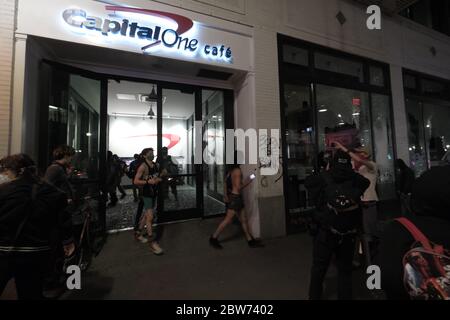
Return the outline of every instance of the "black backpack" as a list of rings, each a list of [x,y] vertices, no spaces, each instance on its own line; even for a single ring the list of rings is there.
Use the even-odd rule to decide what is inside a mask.
[[[323,199],[322,200],[323,204],[327,205],[337,213],[344,211],[352,207],[357,204],[352,195],[353,182],[350,180],[339,183],[335,182],[333,178],[328,174],[323,174],[326,184],[322,195]]]

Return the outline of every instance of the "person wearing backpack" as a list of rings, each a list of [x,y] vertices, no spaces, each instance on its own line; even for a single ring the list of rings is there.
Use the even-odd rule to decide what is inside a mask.
[[[145,226],[147,235],[147,236],[150,241],[150,248],[155,255],[161,255],[165,252],[162,250],[153,234],[153,224],[156,218],[158,185],[161,183],[162,179],[159,175],[159,169],[156,163],[154,161],[154,150],[151,148],[147,148],[142,151],[143,160],[137,170],[133,183],[142,189],[142,199],[144,215],[142,216],[136,215],[136,221],[139,227],[135,234],[136,239],[143,243],[147,242],[143,234]]]
[[[138,202],[139,200],[138,194],[138,190],[137,186],[133,183],[134,178],[136,174],[137,169],[140,164],[141,159],[139,154],[135,154],[134,157],[134,159],[130,164],[127,171],[127,177],[131,179],[132,183],[133,192],[134,202]]]
[[[10,279],[15,280],[17,294],[19,299],[43,299],[44,281],[48,265],[51,261],[51,252],[53,237],[56,231],[62,236],[58,239],[62,242],[65,256],[71,256],[75,249],[72,234],[70,213],[66,210],[67,202],[67,195],[59,189],[37,177],[35,165],[32,159],[23,153],[6,157],[0,160],[0,175],[3,181],[0,185],[0,296]]]
[[[329,170],[307,178],[305,185],[316,208],[314,219],[319,226],[314,237],[313,246],[313,265],[311,271],[309,294],[310,300],[318,300],[322,299],[323,282],[333,255],[335,254],[338,272],[338,299],[343,300],[348,300],[352,298],[352,268],[353,252],[355,245],[355,238],[361,222],[361,210],[360,205],[361,197],[370,184],[369,180],[352,170],[351,156],[341,150],[337,150],[334,156]]]
[[[424,300],[445,299],[450,300],[450,166],[433,168],[425,173],[413,183],[410,205],[413,216],[406,218],[400,218],[389,222],[382,233],[378,261],[381,271],[381,288],[386,294],[387,299],[394,300],[402,300],[417,299]]]

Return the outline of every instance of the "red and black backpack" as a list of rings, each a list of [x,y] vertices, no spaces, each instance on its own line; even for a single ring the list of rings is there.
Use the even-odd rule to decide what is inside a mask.
[[[450,300],[450,250],[432,242],[409,220],[405,218],[395,219],[406,228],[415,240],[410,250],[404,255],[403,260],[404,282],[405,288],[411,299],[418,300]]]

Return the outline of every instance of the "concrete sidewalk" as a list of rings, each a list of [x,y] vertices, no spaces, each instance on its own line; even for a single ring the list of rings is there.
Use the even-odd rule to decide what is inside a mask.
[[[127,232],[110,235],[104,248],[84,277],[81,291],[68,292],[62,299],[249,299],[307,299],[309,272],[311,265],[311,238],[307,235],[298,235],[267,241],[264,248],[250,249],[244,239],[239,226],[232,225],[222,237],[224,250],[218,251],[211,248],[208,243],[209,236],[220,220],[214,219],[169,225],[165,227],[161,245],[166,251],[165,255],[160,257],[153,255],[148,247],[135,241],[132,232]],[[336,277],[335,269],[331,268],[326,282],[325,299],[335,299]],[[360,272],[355,272],[355,298],[371,298],[363,286],[365,282]]]
[[[311,261],[312,238],[308,235],[302,234],[266,241],[264,248],[253,249],[249,248],[243,237],[239,226],[231,225],[221,238],[225,249],[218,251],[209,246],[208,238],[221,219],[210,219],[201,221],[193,221],[165,226],[161,244],[166,251],[165,255],[158,257],[151,252],[148,245],[135,242],[132,231],[109,235],[106,245],[82,278],[82,290],[68,292],[61,298],[66,300],[85,299],[151,299],[166,300],[179,299],[183,300],[200,299],[212,300],[221,299],[253,299],[257,300],[280,299],[292,300],[307,299]],[[354,271],[354,299],[370,299],[371,297],[365,286],[366,281],[362,270]],[[324,299],[336,299],[336,269],[332,266],[329,271],[325,282]],[[15,294],[12,282],[1,298],[15,299]]]

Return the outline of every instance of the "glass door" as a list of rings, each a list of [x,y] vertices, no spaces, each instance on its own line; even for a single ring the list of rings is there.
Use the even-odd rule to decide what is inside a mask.
[[[183,220],[202,217],[203,207],[201,192],[202,188],[201,165],[194,164],[194,156],[196,141],[194,127],[195,121],[201,119],[201,110],[199,106],[200,91],[194,87],[182,85],[171,86],[162,87],[159,91],[160,95],[160,102],[158,106],[158,130],[160,134],[158,138],[157,162],[165,176],[160,186],[159,197],[159,211],[158,222],[166,222],[176,220]]]
[[[204,146],[208,157],[215,160],[204,163],[203,167],[204,185],[204,196],[205,216],[209,216],[221,214],[225,213],[225,206],[223,201],[223,197],[225,170],[225,113],[224,92],[213,90],[202,90],[202,97],[203,125]]]
[[[83,218],[80,214],[86,204],[86,199],[90,197],[89,204],[94,211],[99,213],[99,226],[104,229],[104,204],[101,199],[102,163],[104,159],[101,152],[102,148],[101,130],[102,96],[104,83],[101,78],[83,71],[51,63],[41,63],[41,97],[39,139],[39,156],[38,165],[41,171],[45,172],[46,168],[56,160],[53,155],[53,151],[57,148],[64,145],[71,147],[75,150],[75,154],[67,168],[72,188],[72,203],[69,207],[72,213],[74,226],[80,226],[83,222]]]
[[[316,166],[316,156],[315,119],[315,110],[311,103],[310,86],[301,84],[290,84],[288,83],[284,85],[284,120],[285,127],[284,138],[284,159],[287,159],[283,165],[285,184],[288,190],[285,194],[288,214],[288,232],[295,232],[300,231],[306,228],[306,214],[313,210],[313,205],[308,199],[308,194],[304,184],[306,178],[315,172]]]

